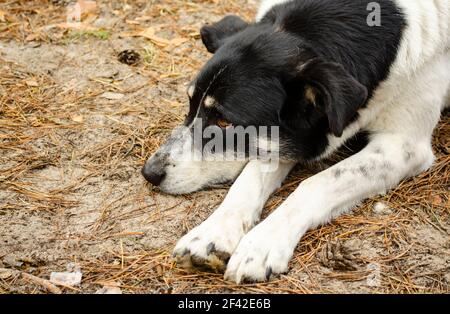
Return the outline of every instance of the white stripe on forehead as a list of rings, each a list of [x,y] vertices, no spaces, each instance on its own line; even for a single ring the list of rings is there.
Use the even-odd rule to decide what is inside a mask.
[[[195,117],[189,127],[189,128],[193,126],[195,122],[199,115],[201,107],[202,107],[201,104],[204,103],[205,99],[207,99],[209,96],[207,94],[210,89],[212,85],[219,76],[224,72],[227,67],[227,65],[226,65],[220,69],[214,76],[213,78],[204,92],[200,101],[200,105],[198,107]]]

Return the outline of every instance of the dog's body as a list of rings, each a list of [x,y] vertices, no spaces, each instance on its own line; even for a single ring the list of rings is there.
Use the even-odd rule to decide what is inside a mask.
[[[190,126],[195,116],[210,121],[210,107],[214,107],[233,124],[252,125],[280,125],[282,135],[279,150],[282,161],[276,172],[263,172],[264,161],[255,160],[244,162],[175,162],[172,157],[173,143],[189,141],[190,135],[186,134],[173,139],[151,158],[144,169],[144,176],[170,194],[190,192],[208,185],[235,179],[239,175],[222,204],[204,223],[192,230],[179,241],[174,251],[179,263],[185,266],[225,271],[226,278],[239,282],[246,279],[254,281],[268,280],[272,274],[285,272],[296,245],[306,231],[328,222],[366,198],[385,192],[403,180],[427,170],[434,161],[430,138],[444,107],[450,104],[450,6],[449,0],[378,0],[381,7],[381,26],[365,25],[370,1],[338,0],[263,0],[255,24],[251,25],[233,17],[202,29],[202,38],[209,51],[216,53],[190,89],[191,109],[186,125]],[[298,161],[315,161],[327,157],[360,132],[368,134],[368,145],[358,153],[304,181],[290,197],[264,221],[255,226],[265,203]],[[249,100],[236,91],[242,88],[226,80],[239,81],[239,75],[247,76],[253,70],[252,76],[264,78],[250,86],[240,82],[253,97]],[[234,97],[222,94],[216,81],[235,91]],[[164,169],[164,175],[155,170],[155,164]],[[281,72],[275,80],[269,73]],[[258,97],[258,92],[271,92]],[[245,58],[252,51],[251,58]]]

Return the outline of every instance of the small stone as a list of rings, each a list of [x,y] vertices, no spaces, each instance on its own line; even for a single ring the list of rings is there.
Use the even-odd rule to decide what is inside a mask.
[[[81,271],[76,271],[78,272],[52,272],[50,276],[50,282],[57,284],[68,286],[73,286],[77,285],[81,283],[82,275]]]
[[[373,209],[374,213],[381,215],[387,215],[392,214],[392,210],[385,204],[381,202],[378,202],[374,204]]]

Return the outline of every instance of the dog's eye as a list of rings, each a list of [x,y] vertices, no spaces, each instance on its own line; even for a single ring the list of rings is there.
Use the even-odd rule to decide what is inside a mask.
[[[223,129],[230,127],[232,124],[226,120],[224,119],[219,119],[217,121],[217,125],[221,128],[225,128]]]

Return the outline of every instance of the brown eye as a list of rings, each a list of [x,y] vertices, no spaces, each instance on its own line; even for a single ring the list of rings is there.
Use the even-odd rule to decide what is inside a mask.
[[[223,119],[218,119],[217,121],[217,125],[222,128],[226,128],[232,125],[231,124],[231,123]]]

